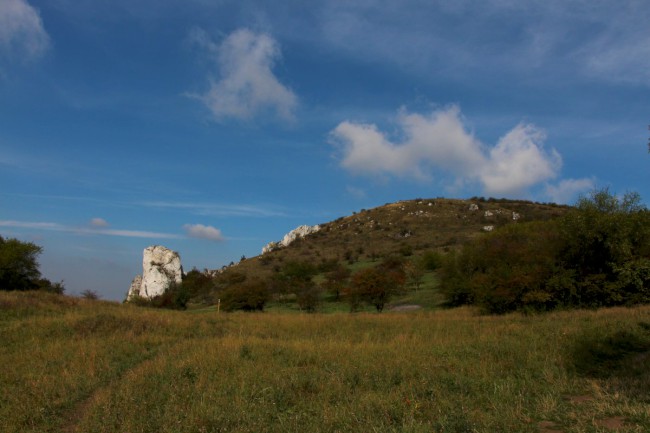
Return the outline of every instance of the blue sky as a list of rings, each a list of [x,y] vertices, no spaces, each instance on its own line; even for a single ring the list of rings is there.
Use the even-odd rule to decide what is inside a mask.
[[[107,299],[123,299],[132,277],[141,272],[142,249],[158,243],[180,252],[185,269],[218,268],[243,256],[251,257],[298,225],[323,223],[357,210],[409,198],[491,196],[571,203],[582,193],[605,186],[618,193],[637,191],[646,202],[650,198],[647,149],[650,100],[650,4],[646,1],[507,1],[287,1],[283,2],[214,0],[0,0],[0,235],[42,244],[41,268],[46,278],[63,281],[71,295],[91,288]]]

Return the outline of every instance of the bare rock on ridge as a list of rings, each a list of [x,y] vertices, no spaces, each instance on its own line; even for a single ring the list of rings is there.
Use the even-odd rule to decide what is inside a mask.
[[[127,294],[127,302],[137,296],[146,299],[151,299],[162,294],[173,284],[181,284],[183,272],[179,254],[163,246],[155,245],[146,248],[143,252],[143,274],[135,277]]]
[[[285,235],[281,242],[271,242],[265,246],[262,250],[262,254],[272,251],[279,248],[288,246],[296,240],[302,238],[313,233],[317,232],[322,228],[318,225],[310,226],[306,225],[302,225],[291,231]]]

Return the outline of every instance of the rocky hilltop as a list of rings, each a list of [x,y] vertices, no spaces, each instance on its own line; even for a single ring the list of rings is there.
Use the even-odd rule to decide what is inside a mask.
[[[143,255],[143,274],[135,277],[128,291],[126,299],[128,301],[138,297],[146,299],[151,299],[164,293],[171,284],[181,284],[183,273],[180,256],[178,253],[160,245],[155,245],[144,248]]]

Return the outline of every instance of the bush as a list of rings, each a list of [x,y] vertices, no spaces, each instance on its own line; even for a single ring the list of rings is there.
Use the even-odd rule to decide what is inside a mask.
[[[266,283],[261,280],[252,280],[232,286],[225,290],[220,294],[221,298],[221,305],[224,311],[234,311],[238,310],[249,311],[262,311],[269,299],[269,291]]]
[[[137,301],[138,305],[150,306],[156,308],[162,308],[176,310],[184,310],[187,308],[187,304],[190,298],[190,294],[186,288],[185,288],[183,283],[180,284],[172,283],[163,294],[157,296],[149,300],[145,300],[141,299]]]
[[[321,299],[322,291],[321,287],[312,283],[312,284],[305,286],[296,292],[296,301],[301,310],[311,313],[316,312],[321,303]]]

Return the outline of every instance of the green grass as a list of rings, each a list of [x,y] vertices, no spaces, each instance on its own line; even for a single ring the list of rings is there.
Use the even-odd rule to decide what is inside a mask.
[[[650,432],[650,376],[646,343],[650,338],[650,306],[531,315],[479,316],[470,308],[381,314],[216,313],[213,308],[184,312],[162,311],[34,293],[0,293],[0,390],[0,431],[8,432],[374,432],[543,432],[547,425],[564,432],[612,432],[602,425],[608,420],[622,420],[621,432]],[[600,362],[615,362],[615,368],[603,367]]]

